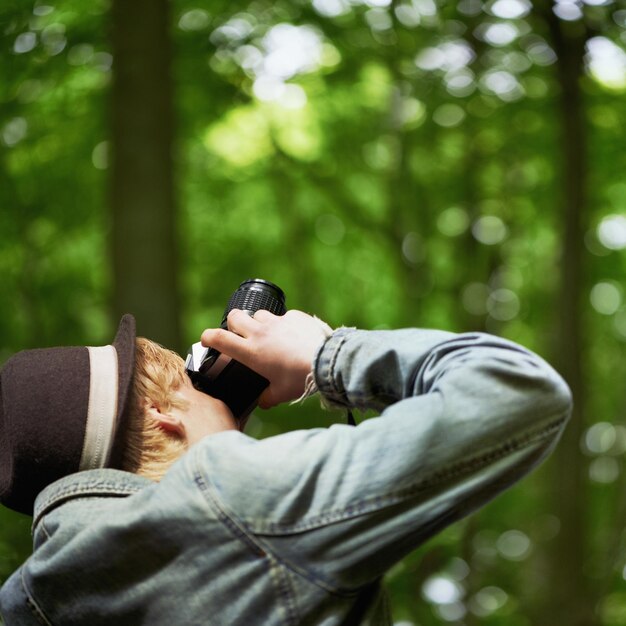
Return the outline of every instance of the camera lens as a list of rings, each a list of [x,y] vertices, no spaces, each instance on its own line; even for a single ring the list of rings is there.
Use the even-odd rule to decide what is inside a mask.
[[[252,315],[257,311],[262,309],[267,310],[276,315],[282,315],[286,312],[285,299],[285,294],[278,286],[268,281],[261,279],[248,279],[240,284],[240,285],[231,297],[224,312],[221,324],[222,329],[227,329],[227,317],[229,312],[234,309],[240,309],[245,311]]]

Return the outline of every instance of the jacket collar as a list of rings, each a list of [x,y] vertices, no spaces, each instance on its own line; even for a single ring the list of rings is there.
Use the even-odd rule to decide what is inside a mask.
[[[68,500],[87,496],[106,497],[125,497],[138,492],[155,483],[144,477],[131,473],[114,469],[98,469],[71,474],[56,481],[40,492],[35,501],[33,523],[34,530],[41,517]]]

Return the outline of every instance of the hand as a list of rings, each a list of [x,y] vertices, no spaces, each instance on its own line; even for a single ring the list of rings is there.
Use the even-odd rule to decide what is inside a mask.
[[[313,359],[330,330],[328,326],[320,320],[298,310],[291,310],[282,316],[277,316],[265,310],[259,310],[251,317],[243,311],[235,309],[228,314],[228,331],[221,329],[207,329],[202,333],[201,340],[203,345],[212,347],[240,362],[269,380],[270,384],[260,397],[259,405],[262,409],[299,398],[304,391],[306,377],[310,373]]]

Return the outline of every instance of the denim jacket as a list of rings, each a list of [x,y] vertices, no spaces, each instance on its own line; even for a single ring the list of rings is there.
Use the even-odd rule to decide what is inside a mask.
[[[380,584],[385,571],[434,534],[487,502],[538,464],[552,450],[570,413],[570,392],[560,377],[541,358],[510,342],[483,334],[455,334],[428,330],[370,331],[339,329],[325,342],[314,361],[314,377],[325,402],[334,406],[377,410],[381,415],[353,427],[346,425],[292,432],[258,441],[234,430],[209,436],[192,447],[158,483],[114,469],[94,470],[68,476],[47,487],[37,498],[33,523],[34,553],[6,582],[0,593],[0,610],[7,626],[54,625],[236,626],[390,624]]]

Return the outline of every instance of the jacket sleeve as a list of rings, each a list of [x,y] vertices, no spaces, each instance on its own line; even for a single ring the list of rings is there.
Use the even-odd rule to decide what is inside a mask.
[[[226,481],[221,486],[223,500],[233,504],[232,514],[268,551],[321,585],[338,591],[354,589],[378,578],[392,565],[444,527],[481,506],[536,466],[554,446],[571,411],[570,391],[558,374],[542,359],[512,342],[484,334],[455,334],[425,330],[371,331],[340,329],[325,342],[314,363],[314,376],[324,400],[333,406],[381,411],[380,417],[365,421],[355,428],[342,425],[311,431],[301,431],[251,444],[242,461],[255,476],[255,489],[247,497],[238,488],[231,492]]]

